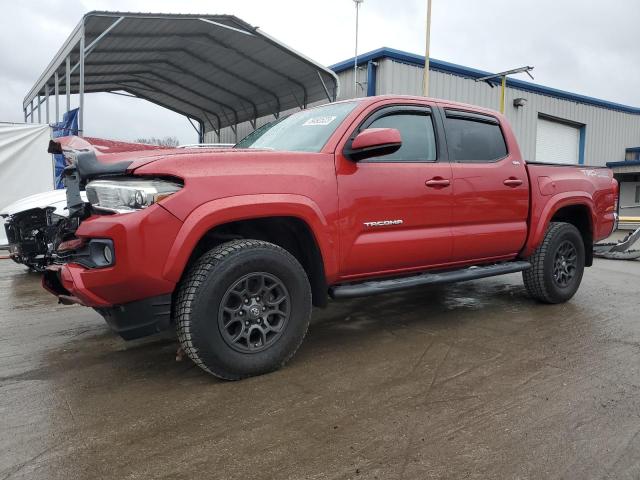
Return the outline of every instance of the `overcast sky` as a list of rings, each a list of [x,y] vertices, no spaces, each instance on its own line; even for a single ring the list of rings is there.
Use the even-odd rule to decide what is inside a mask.
[[[533,65],[536,83],[634,106],[640,106],[640,44],[638,33],[640,22],[640,1],[635,0],[433,0],[431,57],[489,71],[499,71],[524,65]],[[128,0],[25,0],[2,2],[0,21],[0,121],[23,121],[22,104],[23,98],[83,15],[90,10],[109,10],[183,13],[234,14],[326,66],[354,56],[354,8],[352,0],[180,0]],[[143,101],[106,94],[91,94],[86,97],[85,121],[87,135],[129,140],[139,137],[175,135],[184,143],[196,141],[195,131],[183,117]],[[360,14],[360,53],[385,46],[424,55],[426,0],[365,0]]]

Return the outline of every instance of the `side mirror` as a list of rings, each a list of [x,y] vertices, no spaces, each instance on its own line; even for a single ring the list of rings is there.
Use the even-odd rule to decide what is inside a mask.
[[[347,151],[347,156],[356,161],[372,157],[390,154],[395,152],[401,147],[402,143],[401,134],[397,129],[391,128],[371,128],[364,130],[358,134],[352,142],[350,150]]]

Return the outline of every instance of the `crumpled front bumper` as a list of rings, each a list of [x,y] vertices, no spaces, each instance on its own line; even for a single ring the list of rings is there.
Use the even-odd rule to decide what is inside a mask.
[[[105,305],[103,299],[87,294],[81,283],[77,284],[74,282],[81,281],[77,270],[78,266],[70,265],[52,265],[47,268],[43,276],[42,283],[44,288],[57,296],[60,302],[64,304],[77,304],[94,308],[97,312],[101,314],[112,330],[117,333],[125,340],[130,340],[150,335],[161,331],[169,327],[171,323],[171,311],[172,301],[171,294],[160,295],[120,305]]]
[[[85,268],[78,265],[71,264],[59,265],[56,264],[47,266],[42,277],[42,284],[43,288],[59,298],[60,303],[67,304],[77,304],[89,307],[108,307],[112,306],[109,302],[97,296],[85,287],[82,280],[81,273]]]
[[[117,215],[95,215],[83,221],[75,233],[77,237],[86,241],[98,239],[112,240],[115,260],[113,265],[102,268],[89,268],[78,263],[54,264],[47,267],[42,279],[43,287],[57,297],[61,303],[82,305],[96,309],[107,321],[113,329],[125,338],[134,338],[156,332],[169,325],[170,319],[171,296],[176,286],[175,282],[165,279],[163,273],[165,261],[181,226],[182,222],[159,205],[153,205],[146,210],[134,213]]]

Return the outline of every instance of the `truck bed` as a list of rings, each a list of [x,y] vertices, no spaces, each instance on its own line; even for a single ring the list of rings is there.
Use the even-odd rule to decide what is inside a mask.
[[[586,216],[588,223],[584,228],[593,227],[593,242],[606,238],[614,228],[616,222],[618,185],[611,170],[606,167],[594,167],[582,165],[566,165],[537,162],[525,162],[531,188],[530,216],[529,220],[530,230],[524,255],[530,254],[543,236],[545,227],[548,223],[548,216],[553,212],[561,212],[553,214],[562,217],[562,210],[565,206],[574,210],[583,208],[590,214]]]

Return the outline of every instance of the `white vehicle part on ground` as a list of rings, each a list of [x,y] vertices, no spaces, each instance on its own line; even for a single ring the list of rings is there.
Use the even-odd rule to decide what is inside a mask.
[[[8,216],[35,208],[55,207],[56,209],[55,213],[59,215],[66,216],[64,209],[66,205],[66,192],[64,189],[60,189],[34,194],[23,198],[12,203],[1,210],[0,215],[4,216]]]
[[[39,193],[20,199],[0,210],[0,217],[2,217],[0,228],[0,245],[5,245],[8,243],[4,226],[4,218],[22,212],[36,208],[47,208],[52,207],[55,209],[53,213],[60,216],[68,217],[68,212],[66,209],[66,189],[59,189]],[[82,190],[81,195],[83,201],[87,201],[86,193]]]

